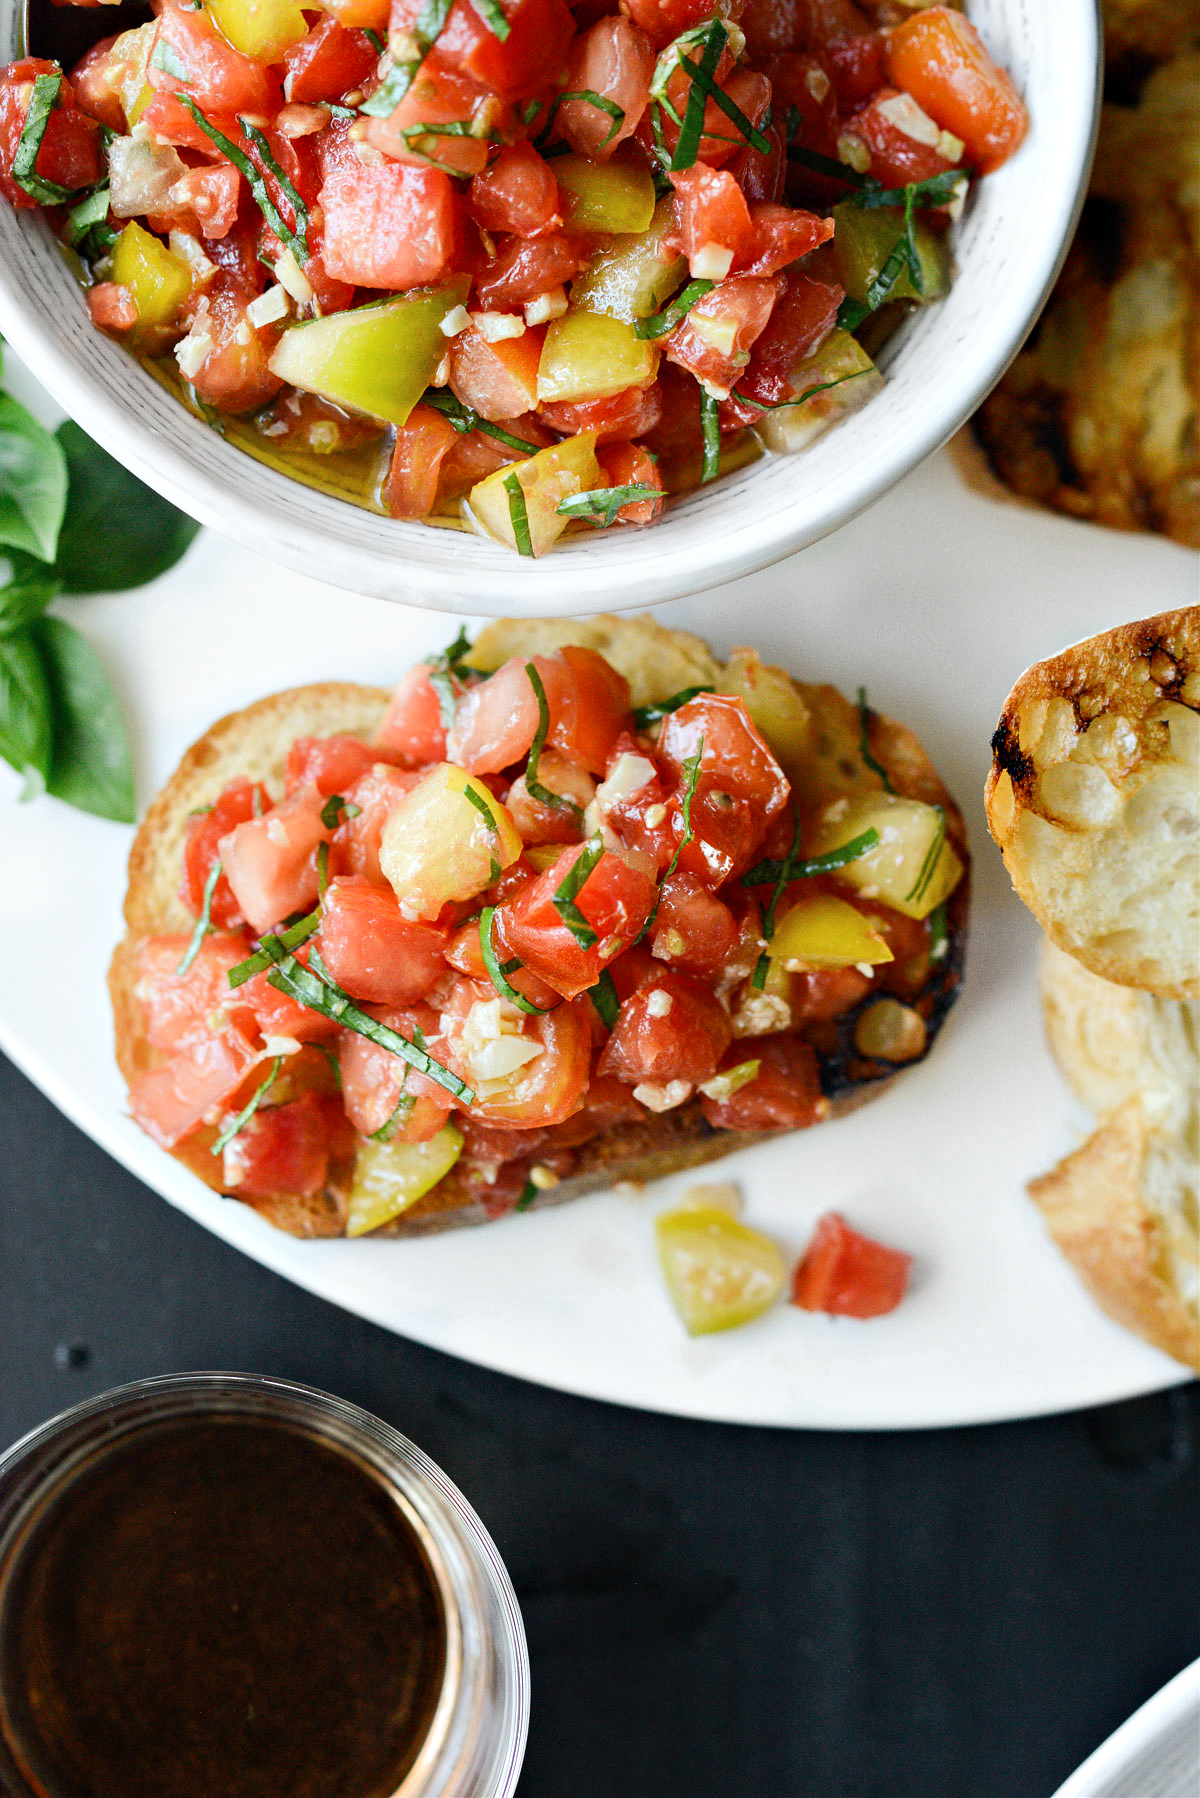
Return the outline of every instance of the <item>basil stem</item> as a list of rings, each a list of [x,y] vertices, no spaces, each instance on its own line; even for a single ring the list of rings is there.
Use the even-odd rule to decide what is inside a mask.
[[[524,667],[538,706],[538,724],[529,752],[525,774],[526,787],[530,795],[539,802],[552,808],[568,810],[577,824],[582,824],[583,814],[582,808],[568,797],[551,790],[538,780],[540,757],[550,728],[550,713],[543,683],[534,663],[528,661]]]
[[[771,401],[761,399],[747,395],[734,388],[732,392],[734,397],[746,404],[764,410],[774,410],[803,404],[813,397],[838,386],[847,381],[860,378],[873,370],[868,367],[807,388],[791,399]]]
[[[588,950],[598,942],[598,937],[575,902],[581,890],[605,852],[602,838],[598,835],[590,839],[552,896],[552,905],[562,921],[572,933],[583,950]]]
[[[212,1145],[210,1152],[215,1156],[222,1153],[227,1146],[244,1129],[256,1112],[260,1104],[276,1081],[281,1070],[284,1057],[276,1056],[269,1074],[256,1090],[250,1100],[222,1131]]]
[[[507,975],[523,966],[518,957],[501,964],[496,954],[493,938],[495,907],[489,906],[484,909],[479,918],[479,934],[482,957],[490,980],[499,996],[527,1015],[540,1015],[556,1006],[539,1007],[526,998],[509,982]]]
[[[857,692],[857,703],[860,726],[860,756],[865,765],[879,777],[886,792],[890,794],[895,792],[886,769],[877,759],[872,752],[869,745],[869,728],[871,709],[868,705],[865,687],[858,687]]]
[[[522,556],[533,558],[533,550],[524,491],[517,475],[511,474],[504,477],[502,484],[508,497],[509,513],[517,551]]]
[[[494,837],[499,842],[499,828],[496,816],[485,799],[470,784],[469,780],[463,791],[463,795],[484,819]],[[489,880],[494,881],[498,879],[503,870],[497,856],[492,852],[490,861]]]
[[[205,936],[212,931],[211,908],[216,885],[223,871],[220,858],[213,860],[203,888],[201,909],[184,955],[175,971],[178,977],[186,974],[196,959]]]
[[[640,339],[656,339],[674,329],[695,303],[717,284],[709,279],[698,279],[690,282],[659,312],[634,322],[634,334]]]

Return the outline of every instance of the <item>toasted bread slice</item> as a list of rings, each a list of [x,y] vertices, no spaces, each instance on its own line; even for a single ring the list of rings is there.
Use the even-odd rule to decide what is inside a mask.
[[[1119,1321],[1176,1358],[1200,1371],[1200,1176],[1198,1008],[1195,1002],[1166,999],[1103,981],[1048,943],[1043,954],[1040,986],[1050,1048],[1074,1091],[1101,1119],[1100,1126],[1082,1147],[1029,1186],[1053,1235],[1102,1307]]]
[[[630,679],[635,705],[663,701],[688,686],[703,685],[743,693],[759,727],[780,744],[780,758],[789,775],[802,766],[825,794],[879,789],[883,783],[860,753],[864,730],[872,760],[886,771],[896,794],[941,805],[946,811],[947,838],[966,867],[968,854],[962,817],[912,732],[876,713],[863,713],[830,687],[800,685],[741,651],[723,667],[699,639],[664,630],[651,619],[603,617],[571,625],[503,621],[485,628],[471,655],[476,666],[494,668],[510,655],[544,653],[569,642],[596,648]],[[288,748],[295,737],[348,733],[371,739],[387,707],[387,690],[325,682],[273,695],[221,720],[189,750],[146,815],[130,855],[125,938],[114,953],[109,975],[119,1065],[127,1081],[162,1058],[148,1043],[136,988],[138,948],[145,937],[192,929],[194,920],[177,895],[188,816],[213,801],[230,780],[240,775],[281,793]],[[533,1200],[539,1208],[618,1181],[645,1181],[704,1163],[762,1140],[764,1135],[713,1129],[695,1101],[611,1131],[579,1148],[574,1172]],[[846,1113],[884,1089],[899,1071],[896,1065],[855,1047],[853,1012],[843,1022],[837,1042],[818,1052],[829,1116]],[[487,1186],[460,1163],[418,1202],[377,1234],[408,1235],[488,1220]],[[968,880],[964,877],[947,902],[948,943],[913,1007],[923,1019],[926,1053],[960,988],[967,930]],[[345,1181],[310,1199],[285,1193],[245,1200],[278,1228],[306,1237],[341,1235],[346,1225]],[[212,1124],[185,1138],[173,1153],[208,1185],[222,1192],[222,1162],[209,1152],[218,1130]]]
[[[1103,979],[1167,997],[1186,998],[1200,994],[1200,606],[1154,616],[1092,638],[1026,670],[1010,694],[993,740],[993,765],[985,793],[989,827],[1002,852],[1013,884],[1052,940]]]

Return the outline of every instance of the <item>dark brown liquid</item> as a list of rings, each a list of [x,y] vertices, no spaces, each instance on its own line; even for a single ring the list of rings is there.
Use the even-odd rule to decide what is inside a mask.
[[[415,1531],[380,1480],[335,1449],[270,1422],[233,1419],[158,1425],[109,1452],[69,1483],[40,1516],[10,1566],[0,1613],[4,1745],[32,1791],[58,1798],[381,1798],[393,1792],[427,1735],[446,1669],[445,1619],[434,1574]]]

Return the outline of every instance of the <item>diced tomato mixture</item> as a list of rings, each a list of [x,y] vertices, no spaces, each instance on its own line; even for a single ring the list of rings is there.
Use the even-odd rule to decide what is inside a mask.
[[[566,529],[642,528],[662,515],[664,501],[754,451],[740,439],[757,428],[770,449],[791,447],[771,408],[803,403],[819,388],[826,423],[873,392],[868,351],[846,341],[875,310],[936,300],[951,278],[947,228],[972,177],[990,174],[1018,150],[1029,122],[1020,97],[961,10],[869,0],[454,0],[433,32],[420,0],[330,0],[318,11],[246,0],[151,0],[151,22],[100,41],[71,72],[30,57],[0,69],[0,192],[16,207],[42,205],[83,261],[93,321],[176,374],[205,415],[240,414],[279,451],[343,455],[377,443],[379,496],[395,518],[414,520],[459,509],[467,524],[525,554],[542,555]]]
[[[860,1013],[874,1001],[923,1005],[935,955],[931,927],[821,869],[793,875],[787,866],[820,828],[821,800],[793,785],[741,697],[700,688],[635,713],[626,679],[596,651],[572,645],[477,672],[462,641],[401,679],[373,736],[298,737],[289,748],[282,792],[236,778],[188,825],[180,892],[196,931],[142,939],[134,979],[146,1056],[130,1090],[133,1115],[165,1147],[219,1145],[225,1187],[246,1199],[289,1191],[307,1196],[349,1177],[363,1141],[445,1145],[449,1123],[462,1135],[457,1174],[493,1212],[511,1207],[531,1183],[569,1174],[584,1143],[668,1115],[685,1136],[802,1129],[828,1116]],[[830,1310],[879,1301],[888,1262],[873,1261],[850,1234],[806,1272],[796,1300]],[[815,963],[771,960],[775,916],[812,897],[834,910],[851,947],[814,949]],[[886,1073],[859,1062],[853,1080]]]

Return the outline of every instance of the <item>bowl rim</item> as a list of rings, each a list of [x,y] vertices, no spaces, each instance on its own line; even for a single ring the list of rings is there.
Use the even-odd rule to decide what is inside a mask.
[[[969,374],[970,362],[937,395],[859,480],[839,485],[815,507],[746,507],[750,532],[702,515],[703,489],[671,508],[693,520],[695,542],[667,557],[653,553],[657,532],[587,533],[539,561],[527,561],[482,538],[422,524],[401,524],[304,485],[224,443],[201,463],[194,431],[175,439],[139,410],[137,387],[152,407],[154,388],[211,443],[211,433],[139,366],[131,405],[114,401],[104,369],[108,352],[130,361],[123,347],[98,333],[87,314],[67,322],[30,306],[27,287],[8,257],[0,257],[0,331],[58,402],[94,439],[152,488],[206,526],[296,570],[344,589],[454,613],[563,617],[601,606],[618,611],[703,591],[771,565],[820,539],[861,513],[954,435],[1009,367],[1037,320],[1063,266],[1083,204],[1098,130],[1103,67],[1100,0],[1075,0],[1076,26],[1088,29],[1069,93],[1075,101],[1065,141],[1075,148],[1062,180],[1031,222],[1034,251],[1012,280],[1016,300],[993,321],[992,351]],[[0,223],[37,237],[34,256],[48,255],[75,286],[44,214],[5,208]],[[16,21],[18,48],[23,44],[23,0],[0,0],[0,15]],[[887,387],[863,411],[878,417]],[[1008,0],[1026,18],[1028,0]],[[886,365],[903,346],[902,328]],[[731,484],[754,472],[746,469],[727,478]]]

